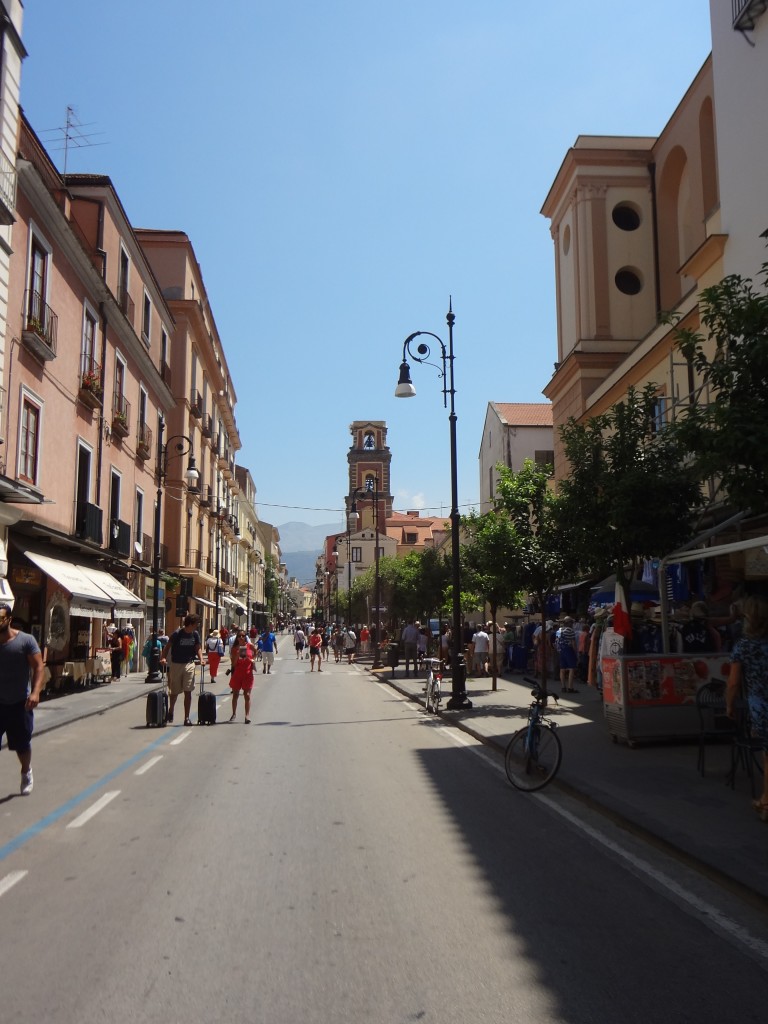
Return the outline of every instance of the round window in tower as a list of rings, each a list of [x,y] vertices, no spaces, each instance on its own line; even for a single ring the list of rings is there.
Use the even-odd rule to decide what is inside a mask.
[[[643,284],[639,273],[636,269],[628,267],[624,267],[617,272],[615,276],[615,284],[619,291],[626,295],[636,295],[642,290]]]
[[[629,232],[637,230],[641,223],[641,217],[639,209],[634,204],[627,202],[623,202],[618,204],[613,208],[612,215],[613,222],[620,230]]]

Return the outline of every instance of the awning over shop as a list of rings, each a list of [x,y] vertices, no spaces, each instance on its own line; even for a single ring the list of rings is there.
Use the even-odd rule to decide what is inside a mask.
[[[70,615],[108,619],[114,615],[119,618],[143,618],[143,601],[106,572],[75,564],[32,549],[24,549],[23,554],[71,595]]]
[[[88,578],[100,588],[113,602],[115,616],[119,618],[134,617],[139,618],[143,617],[144,602],[109,573],[89,567],[80,565],[79,567]]]
[[[238,615],[243,615],[246,611],[245,607],[239,602],[225,594],[222,598],[222,602],[233,608]]]
[[[9,605],[13,608],[15,598],[12,592],[8,580],[3,577],[0,580],[0,603],[4,603]]]
[[[192,599],[196,601],[197,603],[209,608],[214,608],[216,607],[215,603],[207,599],[194,595],[192,595]]]

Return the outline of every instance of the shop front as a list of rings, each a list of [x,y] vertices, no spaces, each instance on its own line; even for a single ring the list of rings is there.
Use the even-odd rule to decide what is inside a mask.
[[[48,686],[55,690],[64,686],[108,679],[107,623],[121,623],[123,628],[133,628],[133,622],[143,618],[143,601],[106,571],[63,559],[48,552],[26,547],[12,554],[9,576],[15,597],[14,621],[18,627],[32,633],[40,644],[49,678]]]

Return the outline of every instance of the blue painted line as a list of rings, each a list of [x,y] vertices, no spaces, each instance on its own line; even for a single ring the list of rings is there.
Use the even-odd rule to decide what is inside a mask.
[[[174,734],[174,730],[164,730],[164,734],[157,739],[142,751],[133,756],[35,824],[30,827],[0,848],[0,862],[71,811],[90,797],[101,788],[141,760],[145,758],[147,754],[172,738]]]

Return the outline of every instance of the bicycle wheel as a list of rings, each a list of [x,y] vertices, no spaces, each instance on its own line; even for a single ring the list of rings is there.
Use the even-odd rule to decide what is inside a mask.
[[[533,757],[528,749],[527,740],[529,730],[527,726],[521,729],[513,735],[505,751],[505,768],[508,779],[515,788],[530,792],[539,790],[548,784],[555,776],[561,763],[562,749],[559,737],[553,729],[546,725],[538,726],[537,750]]]
[[[435,679],[431,668],[427,677],[425,691],[425,708],[428,713],[436,711],[436,707],[433,707],[434,697],[434,687]]]

